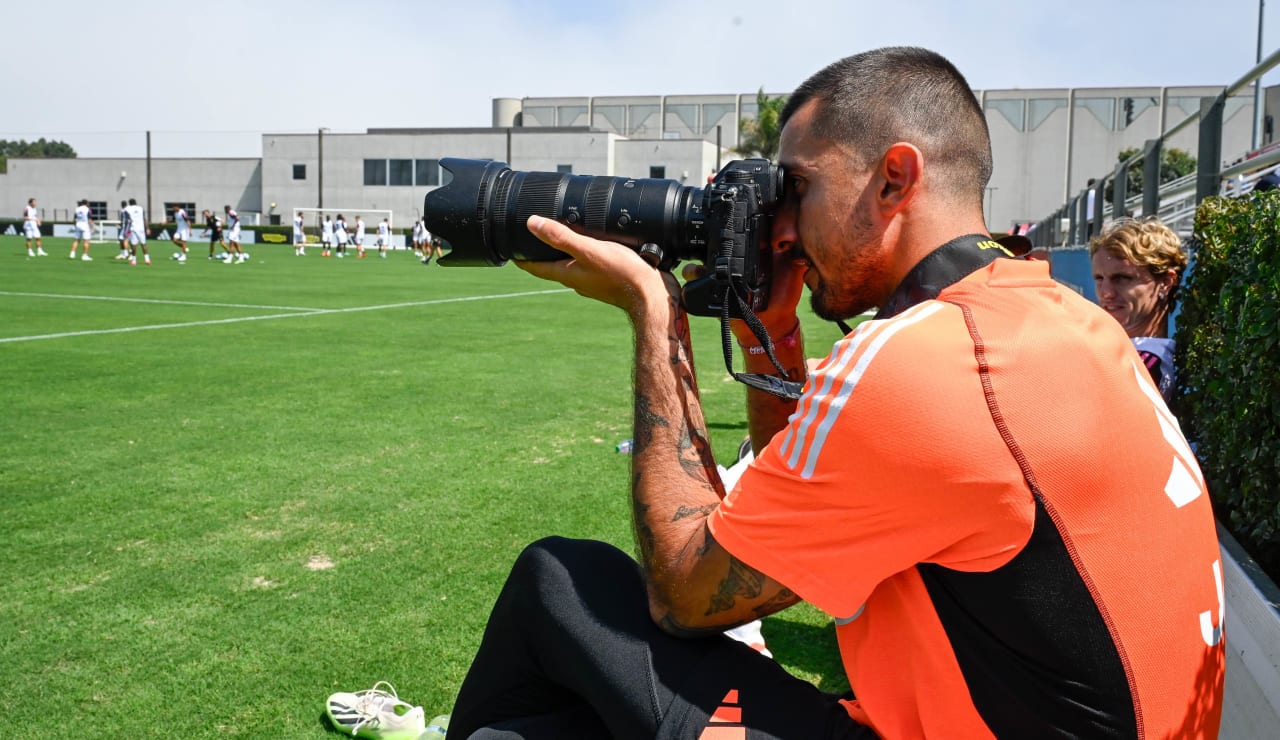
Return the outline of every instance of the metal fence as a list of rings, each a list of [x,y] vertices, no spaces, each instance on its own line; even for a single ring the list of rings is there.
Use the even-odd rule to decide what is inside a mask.
[[[1048,216],[1032,225],[1027,235],[1037,247],[1078,247],[1086,244],[1090,235],[1100,233],[1105,223],[1116,216],[1138,216],[1154,214],[1176,231],[1185,235],[1190,233],[1196,207],[1207,197],[1222,194],[1239,195],[1250,191],[1257,179],[1280,163],[1280,142],[1241,154],[1228,166],[1223,166],[1222,139],[1223,113],[1226,100],[1280,64],[1279,48],[1214,97],[1202,97],[1200,110],[1173,125],[1158,138],[1146,141],[1142,151],[1117,165],[1113,171],[1097,177],[1092,186],[1084,189]],[[1161,154],[1166,141],[1179,132],[1199,122],[1197,172],[1160,185]],[[1129,171],[1140,167],[1143,192],[1131,196],[1127,191]],[[1108,184],[1112,185],[1112,198],[1105,199]],[[1089,210],[1090,199],[1097,206]]]

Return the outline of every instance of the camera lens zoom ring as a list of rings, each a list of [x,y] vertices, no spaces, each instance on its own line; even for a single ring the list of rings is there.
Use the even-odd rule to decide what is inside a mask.
[[[613,178],[599,177],[593,179],[588,185],[585,197],[585,205],[584,226],[588,233],[599,233],[605,231],[608,204],[611,192],[615,183]]]
[[[539,215],[551,218],[557,218],[557,197],[563,176],[557,173],[543,173],[531,172],[523,179],[514,212],[521,229],[531,215]]]

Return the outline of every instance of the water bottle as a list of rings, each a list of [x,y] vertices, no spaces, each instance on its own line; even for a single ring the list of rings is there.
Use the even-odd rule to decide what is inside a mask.
[[[625,439],[618,443],[615,448],[618,453],[623,454],[632,454],[633,440],[631,439]]]
[[[438,715],[432,719],[423,732],[419,737],[419,740],[443,740],[446,736],[450,715]]]

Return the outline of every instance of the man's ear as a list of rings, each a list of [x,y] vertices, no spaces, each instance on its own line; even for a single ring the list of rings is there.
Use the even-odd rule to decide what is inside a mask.
[[[883,182],[879,195],[879,201],[883,210],[889,215],[895,214],[904,208],[917,194],[922,183],[923,171],[923,154],[916,146],[902,141],[890,146],[881,160],[880,173]]]

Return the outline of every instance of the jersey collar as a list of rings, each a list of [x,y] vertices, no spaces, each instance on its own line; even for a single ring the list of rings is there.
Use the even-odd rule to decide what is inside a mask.
[[[942,245],[927,255],[910,270],[875,316],[876,320],[890,318],[919,303],[936,298],[943,290],[977,270],[983,268],[1001,257],[1013,257],[1010,253],[988,236],[981,234],[968,234],[956,238]]]

